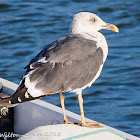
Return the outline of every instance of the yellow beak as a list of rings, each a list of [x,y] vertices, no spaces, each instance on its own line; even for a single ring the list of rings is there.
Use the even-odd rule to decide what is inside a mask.
[[[119,32],[119,28],[118,30],[117,26],[114,25],[109,23],[105,23],[107,24],[101,28],[107,30],[110,30],[114,32]]]

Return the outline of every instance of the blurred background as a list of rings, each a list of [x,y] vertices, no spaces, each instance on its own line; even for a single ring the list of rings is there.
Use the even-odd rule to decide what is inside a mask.
[[[69,26],[73,16],[76,12],[87,11],[92,12],[98,15],[105,21],[117,25],[120,31],[119,34],[108,31],[101,31],[105,36],[108,42],[109,50],[108,58],[105,64],[102,72],[98,80],[93,84],[91,88],[87,88],[83,93],[85,116],[89,118],[129,133],[140,137],[140,23],[140,0],[67,0],[0,0],[0,77],[7,79],[18,84],[20,81],[25,71],[24,68],[32,58],[40,52],[46,45],[59,38],[69,33]],[[77,95],[70,93],[65,93],[66,101],[65,99],[66,109],[79,114],[79,108],[77,99]],[[60,106],[58,95],[57,94],[50,97],[44,98],[42,100],[52,103],[58,106]]]

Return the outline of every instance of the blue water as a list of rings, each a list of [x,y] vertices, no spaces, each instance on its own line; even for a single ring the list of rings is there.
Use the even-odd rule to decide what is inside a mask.
[[[106,37],[109,47],[109,54],[99,79],[95,82],[91,88],[87,88],[83,93],[85,116],[116,128],[140,137],[140,60],[140,7],[140,0],[74,0],[29,0],[1,0],[0,3],[0,76],[11,81],[18,83],[20,82],[21,78],[25,71],[23,68],[27,65],[31,58],[35,56],[40,51],[48,44],[64,35],[68,34],[69,25],[74,14],[81,11],[88,11],[93,12],[100,16],[104,21],[116,24],[119,28],[120,32],[119,34],[108,31],[101,31]],[[66,109],[79,114],[79,108],[77,100],[77,95],[65,93],[66,101]],[[43,99],[41,99],[50,102],[58,106],[60,106],[58,95],[54,95]]]

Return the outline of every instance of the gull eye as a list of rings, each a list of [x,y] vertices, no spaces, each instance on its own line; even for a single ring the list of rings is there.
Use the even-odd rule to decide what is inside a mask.
[[[89,20],[92,22],[95,22],[96,20],[97,19],[93,18]]]

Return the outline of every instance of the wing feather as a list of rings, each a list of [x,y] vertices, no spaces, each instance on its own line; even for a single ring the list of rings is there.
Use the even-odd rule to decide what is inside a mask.
[[[31,60],[29,64],[25,67],[27,70],[24,76],[25,80],[24,84],[27,90],[27,91],[31,96],[32,97],[37,98],[35,97],[41,96],[47,93],[49,94],[52,93],[56,93],[63,85],[63,90],[66,91],[74,90],[78,88],[81,88],[91,82],[93,78],[94,78],[103,62],[103,52],[101,48],[97,46],[97,42],[92,40],[85,39],[80,35],[76,34],[78,35],[70,34],[72,35],[65,36],[52,43],[39,53],[36,57]],[[23,82],[22,85],[23,87]]]

